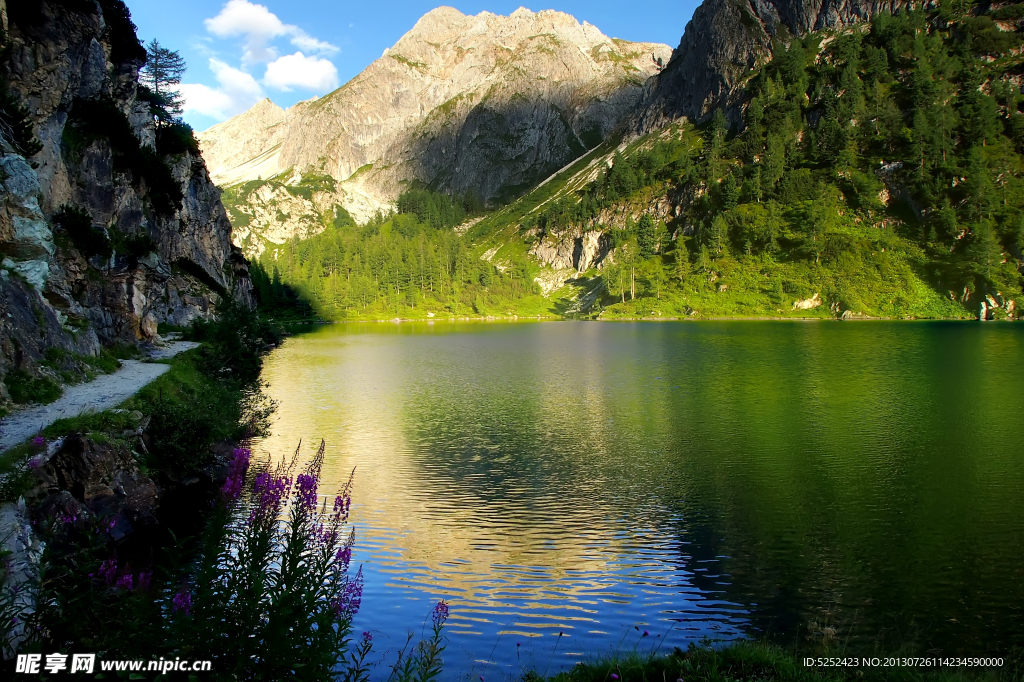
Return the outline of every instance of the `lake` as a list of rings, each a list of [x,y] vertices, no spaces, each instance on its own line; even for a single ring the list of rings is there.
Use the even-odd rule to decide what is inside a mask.
[[[848,642],[848,653],[892,654],[900,647],[951,654],[1005,654],[1024,637],[1024,325],[994,323],[853,322],[463,323],[334,324],[289,338],[266,362],[264,376],[280,405],[273,435],[254,448],[278,456],[293,451],[301,437],[307,457],[326,439],[323,493],[338,489],[356,467],[352,512],[357,539],[352,566],[363,565],[366,587],[355,631],[370,630],[380,653],[400,647],[410,629],[419,634],[438,598],[451,602],[445,677],[508,677],[530,667],[551,674],[579,660],[617,651],[667,651],[695,640],[766,636],[807,645],[832,637]]]

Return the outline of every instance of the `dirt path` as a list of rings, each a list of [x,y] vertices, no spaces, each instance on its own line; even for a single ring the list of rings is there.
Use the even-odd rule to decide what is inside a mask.
[[[0,453],[21,443],[58,419],[77,416],[86,412],[97,412],[112,408],[130,397],[143,387],[170,369],[170,365],[159,363],[150,363],[133,360],[122,360],[122,367],[112,374],[103,375],[90,382],[65,388],[63,396],[51,404],[33,407],[13,414],[0,421]],[[154,359],[165,359],[198,346],[196,342],[175,342],[151,352],[150,357]]]

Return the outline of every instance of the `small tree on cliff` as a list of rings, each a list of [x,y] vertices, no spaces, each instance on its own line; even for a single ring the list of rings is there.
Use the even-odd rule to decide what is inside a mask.
[[[183,112],[183,101],[177,89],[186,70],[186,65],[185,61],[178,52],[162,47],[155,38],[149,44],[146,49],[148,57],[145,66],[139,75],[140,82],[148,88],[158,100],[163,109],[171,116],[176,118],[181,116]]]

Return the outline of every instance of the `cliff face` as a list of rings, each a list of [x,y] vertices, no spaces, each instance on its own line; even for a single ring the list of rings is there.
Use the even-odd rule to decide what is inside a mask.
[[[592,26],[560,12],[519,9],[507,18],[487,12],[471,17],[443,6],[424,15],[406,35],[349,83],[323,98],[300,103],[284,112],[267,102],[200,135],[203,151],[215,180],[223,186],[284,173],[316,170],[337,179],[336,201],[362,221],[397,197],[407,181],[416,180],[440,190],[461,193],[472,191],[485,200],[515,195],[567,164],[600,141],[623,121],[639,100],[643,84],[672,54],[668,46],[611,39]],[[237,207],[245,212],[245,199]]]
[[[138,76],[140,48],[121,0],[67,2],[28,0],[15,6],[0,0],[5,39],[2,75],[12,98],[24,105],[42,149],[27,159],[7,131],[0,139],[0,247],[0,378],[19,368],[33,374],[45,352],[52,347],[84,355],[95,355],[103,344],[155,339],[159,322],[183,325],[198,317],[209,317],[225,295],[250,306],[252,302],[247,269],[241,254],[231,245],[231,226],[201,157],[185,147],[160,144],[147,101],[139,101]],[[0,402],[7,391],[0,382]]]
[[[741,98],[744,78],[753,69],[771,59],[773,38],[787,43],[794,37],[830,28],[840,28],[870,19],[878,13],[890,13],[914,5],[908,0],[751,0],[747,2],[732,0],[705,0],[696,10],[666,68],[647,84],[643,100],[633,120],[633,127],[641,134],[658,128],[675,119],[686,117],[695,122],[706,120],[716,108],[725,105],[732,123],[739,122],[739,112],[735,107]]]

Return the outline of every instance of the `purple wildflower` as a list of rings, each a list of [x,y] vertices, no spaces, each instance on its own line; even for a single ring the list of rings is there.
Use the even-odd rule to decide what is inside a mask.
[[[612,680],[618,680],[619,678],[619,677],[616,673],[612,673],[610,676]]]
[[[133,577],[130,573],[126,573],[119,578],[116,583],[115,587],[119,589],[123,589],[130,592],[133,588]]]
[[[350,545],[346,545],[338,549],[335,559],[346,569],[350,563],[352,550]]]
[[[138,577],[138,589],[144,591],[149,589],[152,577],[152,571],[148,571],[146,572],[141,572]]]
[[[337,617],[346,616],[354,616],[360,608],[363,584],[362,568],[359,571],[354,579],[347,580],[340,596],[331,602],[331,607]]]
[[[649,632],[646,630],[644,630],[642,636],[645,637],[649,636]]]
[[[240,496],[249,466],[251,451],[246,448],[235,448],[233,451],[233,458],[229,467],[229,471],[225,482],[221,490],[222,496],[229,501],[234,501]]]
[[[107,585],[111,585],[115,579],[117,568],[117,563],[116,558],[111,558],[101,563],[96,575],[101,580]]]
[[[40,468],[42,464],[40,457],[36,456],[29,459],[28,463],[28,467],[33,470],[36,470]]]
[[[435,627],[439,627],[443,625],[449,616],[449,606],[442,598],[436,605],[433,610],[432,617],[432,621]]]
[[[364,641],[365,642],[370,643],[373,639],[372,635],[369,631],[365,631],[362,633],[362,637]]]
[[[45,438],[41,435],[37,435],[32,439],[31,443],[33,447],[40,448],[45,447],[46,443]]]
[[[192,595],[184,585],[179,592],[172,598],[172,612],[183,611],[185,616],[189,616],[192,608]]]
[[[291,485],[291,479],[287,477],[276,478],[268,473],[262,473],[257,476],[253,486],[253,496],[257,505],[250,514],[249,525],[258,520],[264,522],[276,519],[280,510],[281,503]]]
[[[317,480],[314,476],[307,474],[299,474],[296,479],[296,498],[300,505],[307,510],[315,510],[317,502]]]

